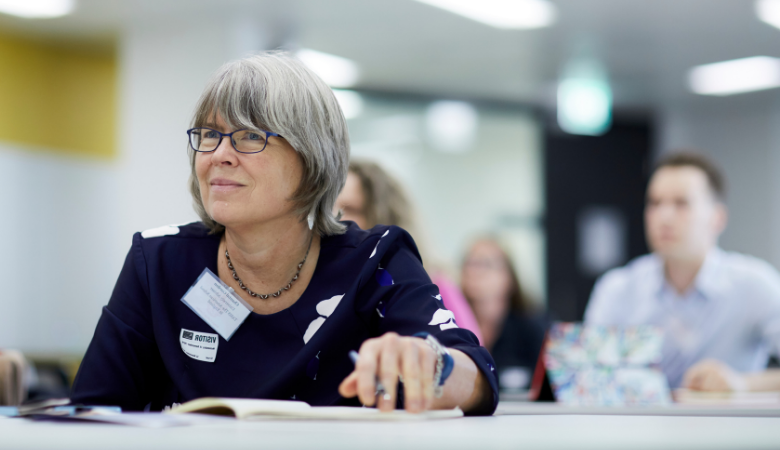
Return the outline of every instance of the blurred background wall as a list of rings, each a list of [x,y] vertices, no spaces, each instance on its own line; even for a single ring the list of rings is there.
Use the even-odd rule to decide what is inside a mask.
[[[426,247],[456,272],[467,244],[479,234],[496,234],[509,244],[527,292],[561,319],[579,320],[593,282],[601,273],[645,251],[641,215],[644,187],[652,163],[660,154],[680,147],[700,149],[722,164],[729,179],[731,222],[721,242],[724,248],[753,254],[780,266],[780,119],[780,68],[773,85],[772,57],[780,57],[780,31],[758,13],[759,2],[744,0],[535,0],[478,2],[483,12],[497,7],[500,19],[474,19],[419,0],[262,0],[82,0],[65,2],[66,14],[41,19],[0,13],[0,150],[2,231],[0,345],[37,353],[83,353],[103,305],[107,302],[134,231],[195,220],[187,187],[188,169],[185,134],[195,102],[210,74],[222,63],[261,50],[283,48],[300,54],[336,88],[349,120],[355,158],[378,161],[403,182],[416,203]],[[761,90],[731,95],[699,95],[690,82],[691,70],[700,65],[757,56],[769,57],[768,81]],[[512,13],[517,4],[530,9]]]

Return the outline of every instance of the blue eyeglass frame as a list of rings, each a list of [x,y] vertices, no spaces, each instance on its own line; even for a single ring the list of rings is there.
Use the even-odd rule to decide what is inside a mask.
[[[268,140],[268,136],[274,136],[283,138],[280,134],[260,129],[256,130],[266,134],[264,146],[261,150],[254,152],[243,152],[237,149],[235,143],[232,139],[232,135],[238,132],[250,130],[251,129],[242,129],[236,130],[230,133],[223,133],[210,127],[197,127],[186,130],[188,137],[188,146],[194,151],[201,153],[208,153],[216,151],[224,137],[229,137],[230,142],[235,151],[244,154],[253,154],[263,152],[267,146]],[[192,145],[192,132],[195,130],[201,130],[206,129],[218,133],[220,137],[219,141],[214,149],[209,151],[197,150]]]

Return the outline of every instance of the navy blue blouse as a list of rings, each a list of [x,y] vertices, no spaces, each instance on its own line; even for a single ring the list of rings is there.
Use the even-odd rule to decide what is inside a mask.
[[[470,331],[458,328],[442,302],[437,288],[428,278],[411,237],[400,228],[379,226],[365,232],[349,221],[346,234],[322,238],[319,258],[311,281],[299,300],[287,309],[268,315],[251,313],[228,342],[220,336],[215,361],[209,362],[192,358],[183,351],[179,338],[182,329],[215,334],[213,329],[180,300],[206,267],[216,274],[220,236],[210,234],[201,222],[169,228],[168,235],[145,238],[137,232],[109,303],[105,306],[73,387],[71,399],[73,403],[117,405],[127,410],[156,410],[204,396],[302,400],[314,405],[358,405],[357,400],[341,398],[337,387],[354,368],[347,354],[367,339],[392,331],[405,336],[425,331],[435,335],[443,345],[460,350],[470,356],[489,382],[494,397],[476,414],[492,414],[497,406],[498,390],[493,359]]]

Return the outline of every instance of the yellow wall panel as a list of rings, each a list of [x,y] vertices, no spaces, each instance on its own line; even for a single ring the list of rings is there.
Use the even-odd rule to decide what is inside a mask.
[[[111,158],[116,154],[117,67],[115,55],[96,54],[75,49],[29,41],[19,38],[0,35],[0,140],[20,144],[28,148],[40,148],[59,153]]]

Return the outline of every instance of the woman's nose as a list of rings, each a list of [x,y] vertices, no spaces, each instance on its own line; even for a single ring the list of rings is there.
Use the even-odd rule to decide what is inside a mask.
[[[235,165],[237,161],[237,156],[232,144],[230,137],[223,137],[217,148],[214,151],[212,155],[212,164],[220,164]]]

